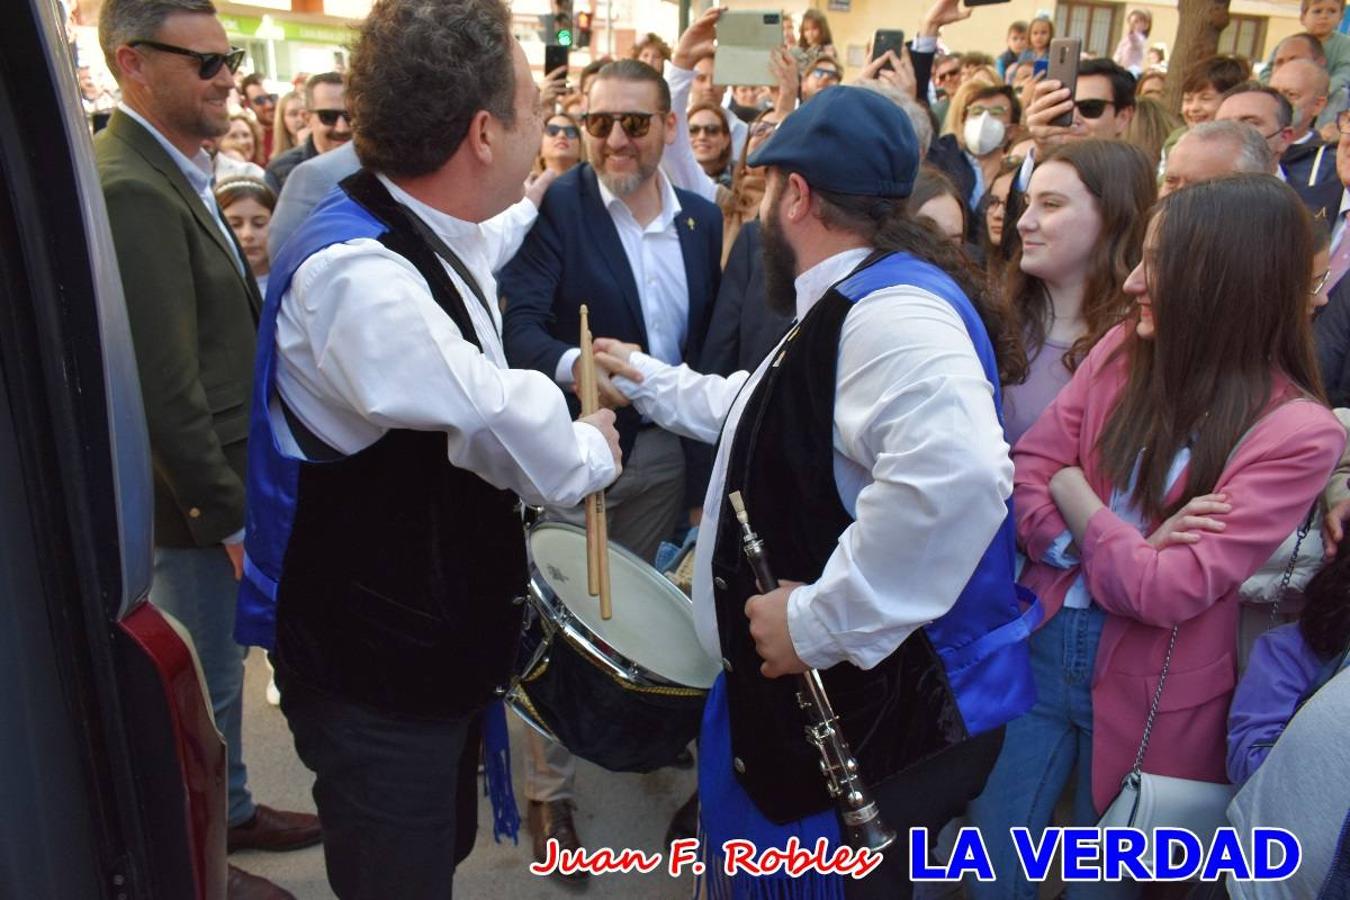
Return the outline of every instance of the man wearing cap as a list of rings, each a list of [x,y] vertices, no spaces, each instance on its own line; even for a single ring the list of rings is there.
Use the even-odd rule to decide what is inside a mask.
[[[711,878],[720,879],[723,842],[738,838],[781,849],[791,834],[809,848],[820,836],[837,843],[841,830],[795,697],[798,672],[819,668],[862,773],[897,839],[871,877],[843,884],[847,897],[909,896],[908,828],[938,829],[980,791],[1001,745],[1003,724],[1028,709],[1034,699],[1025,637],[1041,616],[1034,598],[1019,598],[1013,574],[1012,468],[1000,421],[1000,360],[979,307],[980,287],[952,250],[911,219],[904,208],[920,162],[917,141],[905,113],[878,94],[843,86],[824,92],[788,119],[748,163],[768,168],[768,189],[761,207],[767,302],[796,315],[797,323],[756,371],[721,377],[666,364],[615,340],[597,340],[597,360],[644,415],[666,428],[718,445],[697,547],[693,596],[697,628],[705,649],[723,660],[724,672],[710,694],[701,737],[700,786]],[[738,525],[727,500],[738,490],[782,587],[761,595],[742,554]],[[781,874],[783,894],[806,894],[820,885]]]

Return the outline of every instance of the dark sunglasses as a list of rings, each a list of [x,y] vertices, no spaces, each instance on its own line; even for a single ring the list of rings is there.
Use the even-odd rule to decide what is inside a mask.
[[[346,120],[349,125],[351,124],[351,116],[346,110],[324,109],[317,109],[312,111],[326,128],[335,126],[340,118]]]
[[[199,77],[203,80],[211,80],[224,66],[232,73],[236,73],[246,54],[244,49],[232,47],[228,53],[205,53],[150,40],[135,40],[128,43],[130,47],[146,47],[163,52],[194,58],[199,64]]]
[[[691,124],[688,129],[688,132],[691,137],[696,137],[701,134],[705,134],[710,137],[718,137],[724,134],[724,128],[719,124],[697,125]]]
[[[823,79],[840,80],[840,74],[837,69],[818,67],[811,70],[810,74],[819,80]]]
[[[274,106],[277,102],[278,98],[278,94],[271,94],[266,93],[257,95],[251,99],[245,98],[246,104],[252,106]]]
[[[556,137],[560,135],[564,135],[570,140],[575,140],[579,138],[579,129],[571,125],[565,125],[549,124],[545,126],[545,133],[550,137]]]
[[[593,138],[608,138],[617,120],[626,136],[630,138],[642,138],[648,133],[653,113],[631,112],[622,113],[586,113],[583,120],[586,130]]]
[[[1112,101],[1097,99],[1090,99],[1086,100],[1076,100],[1075,103],[1076,108],[1084,119],[1094,120],[1100,118],[1104,113],[1107,106],[1115,106]]]

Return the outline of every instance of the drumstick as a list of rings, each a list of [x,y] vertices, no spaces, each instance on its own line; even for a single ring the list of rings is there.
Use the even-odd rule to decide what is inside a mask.
[[[607,522],[604,491],[597,491],[586,498],[587,545],[588,559],[588,591],[592,596],[599,595],[601,620],[609,620],[612,616],[608,554]],[[588,308],[583,304],[580,309],[580,346],[581,352],[580,383],[582,415],[592,414],[599,408],[598,387],[595,374],[592,338],[589,327]]]

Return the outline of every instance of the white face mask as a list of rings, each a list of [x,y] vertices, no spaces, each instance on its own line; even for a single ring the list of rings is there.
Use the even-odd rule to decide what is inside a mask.
[[[963,135],[967,149],[976,156],[983,156],[1000,147],[1006,137],[1006,125],[986,111],[976,118],[968,118],[964,125]]]

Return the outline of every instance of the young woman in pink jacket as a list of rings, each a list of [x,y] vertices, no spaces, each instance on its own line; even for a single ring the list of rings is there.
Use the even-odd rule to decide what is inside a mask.
[[[1180,628],[1143,769],[1149,773],[1225,782],[1225,720],[1236,679],[1237,589],[1307,515],[1344,448],[1347,434],[1324,404],[1307,314],[1313,244],[1308,216],[1293,190],[1271,176],[1234,176],[1193,186],[1162,200],[1149,224],[1142,261],[1125,283],[1138,312],[1098,342],[1071,381],[1014,448],[1017,534],[1029,560],[1020,580],[1041,597],[1048,621],[1031,641],[1039,699],[1033,711],[1009,725],[1000,759],[971,811],[994,857],[999,883],[976,886],[976,896],[1036,896],[1021,876],[1006,835],[1012,825],[1043,829],[1076,764],[1079,775],[1073,825],[1092,825],[1117,792],[1136,755],[1173,626]],[[1069,885],[1070,898],[1108,886]]]

